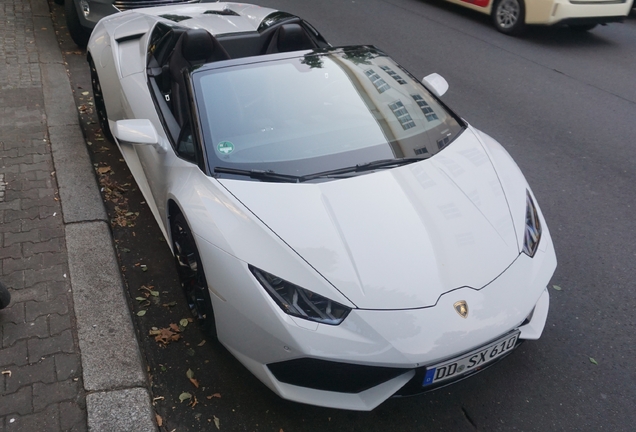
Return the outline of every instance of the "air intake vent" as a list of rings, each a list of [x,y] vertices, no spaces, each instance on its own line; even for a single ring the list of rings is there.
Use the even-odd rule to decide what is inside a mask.
[[[368,366],[343,363],[307,358],[302,358],[270,364],[266,365],[278,381],[285,383],[314,389],[345,393],[359,393],[396,377],[409,371],[408,369]]]

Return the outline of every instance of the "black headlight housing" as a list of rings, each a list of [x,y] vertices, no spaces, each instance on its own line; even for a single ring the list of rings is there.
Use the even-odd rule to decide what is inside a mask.
[[[534,257],[540,241],[542,230],[538,212],[529,191],[526,191],[526,200],[527,202],[525,219],[524,242],[522,251],[530,257]]]
[[[313,292],[300,287],[276,276],[250,265],[248,266],[250,270],[272,298],[284,312],[292,316],[323,324],[334,325],[340,325],[352,309]]]

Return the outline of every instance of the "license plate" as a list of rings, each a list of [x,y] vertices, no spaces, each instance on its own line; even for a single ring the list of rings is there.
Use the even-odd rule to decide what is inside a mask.
[[[427,369],[422,386],[428,386],[459,377],[469,372],[478,370],[505,354],[514,349],[519,335],[519,330],[486,346],[471,352],[461,357],[439,364]]]

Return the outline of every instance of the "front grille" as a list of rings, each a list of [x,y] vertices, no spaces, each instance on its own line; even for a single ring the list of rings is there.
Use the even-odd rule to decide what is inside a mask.
[[[266,365],[276,378],[281,382],[298,386],[327,391],[346,393],[359,393],[389,380],[409,371],[409,369],[358,365],[306,358],[291,360]]]
[[[200,0],[143,0],[139,1],[129,0],[115,0],[112,5],[120,11],[124,11],[132,9],[145,8],[149,7],[168,6],[173,5],[186,4],[199,3]]]

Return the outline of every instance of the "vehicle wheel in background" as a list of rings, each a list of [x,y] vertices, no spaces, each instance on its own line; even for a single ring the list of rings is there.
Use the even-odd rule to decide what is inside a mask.
[[[596,24],[571,24],[573,25],[569,25],[569,28],[574,31],[581,32],[585,32],[589,31],[593,29],[598,25]]]
[[[113,136],[109,127],[108,118],[101,86],[95,65],[92,59],[90,59],[89,64],[91,75],[91,80],[94,99],[94,104],[99,123],[102,130],[103,135],[112,142],[114,142]]]
[[[65,3],[65,12],[67,28],[72,39],[79,47],[84,48],[87,46],[91,31],[82,26],[79,18],[74,0],[67,0]]]
[[[526,29],[525,20],[525,7],[524,0],[497,0],[492,11],[492,17],[493,23],[496,29],[501,32],[508,35],[519,35]]]
[[[172,218],[171,229],[174,256],[181,284],[190,310],[207,335],[214,340],[217,338],[216,327],[212,304],[206,278],[194,238],[183,215],[179,213]]]

